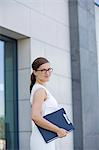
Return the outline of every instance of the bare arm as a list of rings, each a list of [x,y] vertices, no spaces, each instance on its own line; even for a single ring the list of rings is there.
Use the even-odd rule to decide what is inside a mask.
[[[42,105],[44,101],[46,98],[46,94],[45,90],[41,88],[42,89],[38,89],[35,93],[33,98],[32,109],[32,119],[35,123],[41,127],[42,127],[49,130],[57,133],[59,137],[61,137],[66,136],[67,132],[65,130],[58,127],[45,119],[41,116],[41,111]]]

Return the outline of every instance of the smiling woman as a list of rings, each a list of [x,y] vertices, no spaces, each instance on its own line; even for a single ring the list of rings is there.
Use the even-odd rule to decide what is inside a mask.
[[[30,139],[30,150],[55,150],[55,141],[53,141],[49,143],[45,143],[45,142],[38,129],[36,125],[37,125],[44,128],[45,129],[55,132],[58,136],[59,137],[64,137],[67,135],[67,131],[61,128],[60,128],[52,123],[43,118],[43,115],[45,115],[52,112],[58,108],[58,104],[56,100],[52,95],[47,89],[46,87],[46,83],[49,81],[51,74],[53,70],[50,65],[50,63],[46,58],[40,57],[36,59],[35,59],[32,64],[32,69],[33,71],[31,75],[31,80],[30,91],[31,95],[30,98],[31,108],[32,106],[31,115],[32,129],[32,133]]]

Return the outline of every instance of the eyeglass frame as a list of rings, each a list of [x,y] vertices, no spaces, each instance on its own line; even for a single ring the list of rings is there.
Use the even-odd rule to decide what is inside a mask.
[[[43,73],[47,73],[48,72],[52,73],[53,69],[54,68],[50,68],[46,69],[36,70],[37,71],[41,71]]]

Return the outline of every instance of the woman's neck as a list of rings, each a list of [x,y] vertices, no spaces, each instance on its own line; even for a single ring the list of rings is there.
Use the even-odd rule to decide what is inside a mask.
[[[45,85],[45,82],[39,81],[41,80],[36,80],[35,84],[36,83],[41,84],[41,85]]]

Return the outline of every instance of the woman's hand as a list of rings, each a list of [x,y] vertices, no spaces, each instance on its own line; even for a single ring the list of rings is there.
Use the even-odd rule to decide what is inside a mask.
[[[66,136],[69,132],[62,128],[58,128],[60,129],[57,131],[58,138],[59,136],[61,138]]]

